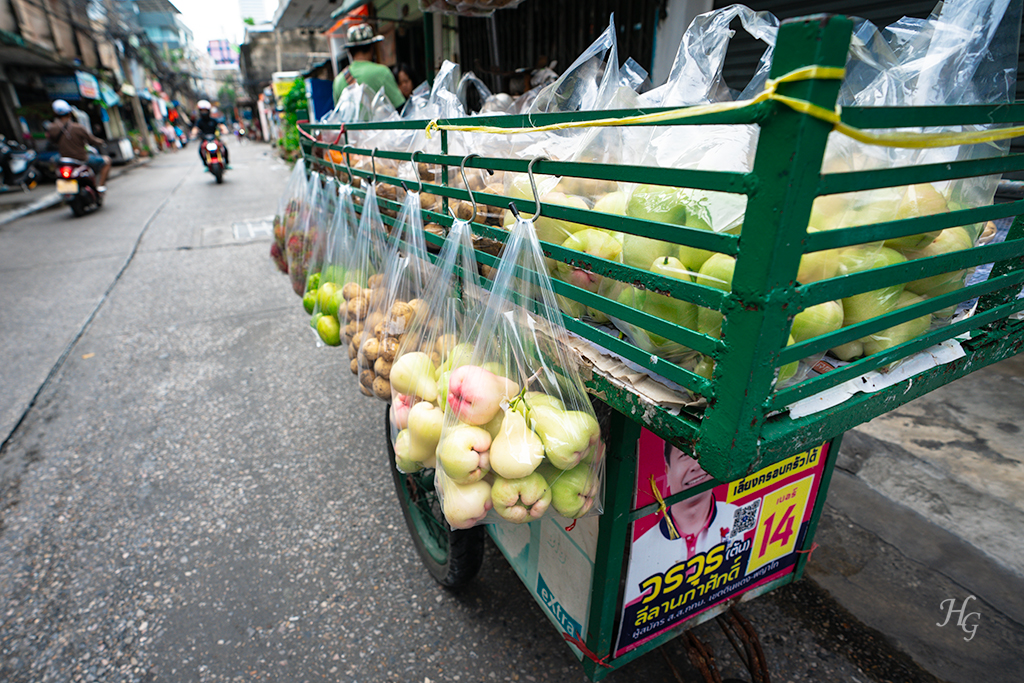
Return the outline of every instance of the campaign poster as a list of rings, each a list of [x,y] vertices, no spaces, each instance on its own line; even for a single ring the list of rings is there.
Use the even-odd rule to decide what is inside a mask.
[[[721,483],[695,495],[676,500],[632,523],[628,568],[615,656],[620,656],[661,633],[723,601],[794,571],[810,522],[827,455],[826,443],[730,483]],[[664,499],[713,480],[695,461],[644,428],[638,443],[638,459],[635,508],[657,503],[653,486]]]

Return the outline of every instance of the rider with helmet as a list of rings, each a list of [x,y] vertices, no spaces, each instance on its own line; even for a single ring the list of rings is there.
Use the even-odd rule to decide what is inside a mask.
[[[197,106],[199,115],[194,122],[191,132],[193,136],[198,135],[215,135],[219,132],[227,132],[227,129],[223,122],[211,116],[211,103],[206,99],[198,101]],[[225,166],[229,165],[228,152],[226,145],[222,145]],[[206,161],[203,152],[203,146],[199,144],[199,154],[205,165]]]
[[[85,145],[90,144],[100,150],[105,142],[96,137],[85,127],[72,119],[72,107],[64,99],[57,99],[51,104],[56,118],[48,128],[46,134],[48,140],[56,146],[60,156],[77,160],[89,165],[97,175],[98,192],[106,192],[105,183],[112,165],[110,157],[90,154]]]

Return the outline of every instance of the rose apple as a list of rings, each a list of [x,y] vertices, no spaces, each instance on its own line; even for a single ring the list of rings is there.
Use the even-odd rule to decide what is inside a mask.
[[[492,507],[491,494],[491,486],[488,482],[481,480],[461,485],[442,475],[441,480],[442,508],[448,522],[454,529],[467,529],[482,521]]]
[[[489,470],[489,453],[492,443],[491,435],[483,428],[469,425],[457,424],[443,434],[437,449],[437,457],[445,472],[454,482],[464,484],[480,480]]]
[[[464,365],[453,370],[449,378],[447,399],[448,405],[459,419],[468,424],[482,425],[491,421],[497,414],[503,401],[509,400],[520,392],[518,384],[485,368],[471,365]]]
[[[844,326],[849,326],[888,313],[894,309],[904,288],[902,283],[875,290],[842,298],[844,313]],[[867,245],[843,249],[840,255],[840,273],[844,275],[892,265],[906,261],[905,256],[890,248]]]
[[[507,410],[498,432],[491,445],[489,457],[489,466],[497,474],[507,479],[517,479],[526,476],[535,471],[545,455],[545,449],[542,440],[528,425],[524,417],[514,410]]]
[[[491,494],[494,511],[505,520],[515,523],[529,522],[539,518],[548,510],[552,496],[551,489],[546,479],[537,471],[518,479],[507,479],[497,475],[492,485]]]
[[[530,411],[530,425],[542,441],[548,462],[562,470],[570,469],[591,456],[600,438],[600,428],[594,416],[585,411],[566,411],[556,407],[547,405],[536,405]]]

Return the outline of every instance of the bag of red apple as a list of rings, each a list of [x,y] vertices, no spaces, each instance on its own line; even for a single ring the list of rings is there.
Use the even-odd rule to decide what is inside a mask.
[[[453,528],[466,528],[480,523],[533,521],[549,514],[567,520],[601,513],[605,446],[598,421],[578,371],[578,360],[570,354],[541,247],[531,222],[520,218],[512,229],[488,299],[473,328],[475,335],[459,340],[473,345],[468,363],[452,367],[445,389],[445,415],[437,453],[436,485],[447,521]]]
[[[359,389],[365,395],[372,396],[372,377],[360,377],[358,351],[367,337],[372,336],[372,329],[381,321],[381,317],[370,317],[371,310],[377,310],[386,292],[382,286],[387,234],[377,206],[374,183],[370,182],[366,186],[358,227],[352,249],[346,264],[342,292],[344,303],[344,326],[342,330],[342,341],[348,344],[351,372],[360,380]],[[341,323],[341,304],[339,304],[339,323]]]
[[[292,231],[299,216],[304,193],[308,186],[304,160],[300,158],[296,163],[278,203],[278,209],[273,220],[273,229],[274,241],[271,245],[270,255],[280,271],[287,274],[288,270],[288,262],[286,254],[286,236]]]
[[[391,436],[395,449],[397,470],[408,473],[435,466],[435,453],[441,434],[447,394],[447,382],[453,368],[469,363],[473,348],[471,344],[458,341],[474,338],[469,323],[478,317],[486,292],[480,285],[473,245],[473,232],[468,221],[454,220],[433,269],[433,274],[414,309],[413,317],[400,343],[390,370],[391,396]]]
[[[317,200],[317,196],[322,188],[320,174],[315,170],[310,173],[303,193],[301,206],[297,221],[293,227],[286,235],[286,252],[288,264],[288,274],[294,292],[301,297],[305,294],[309,272],[307,268],[310,256],[309,248],[310,244],[308,238],[314,211],[314,204]]]
[[[376,307],[371,308],[367,320],[380,320],[365,338],[357,353],[358,370],[361,385],[368,381],[374,396],[386,402],[392,401],[391,371],[400,347],[403,343],[410,348],[419,348],[422,335],[412,333],[410,329],[417,309],[423,304],[422,295],[434,273],[434,267],[427,254],[420,210],[420,192],[407,191],[401,211],[388,239],[387,253],[384,260],[383,277],[380,286],[384,293]]]
[[[341,342],[341,326],[345,316],[343,290],[346,280],[347,259],[353,248],[355,230],[358,223],[351,198],[353,190],[349,184],[334,185],[336,193],[336,207],[331,214],[329,227],[325,235],[318,287],[307,292],[304,298],[304,305],[311,316],[310,324],[317,336],[317,346],[339,346]]]

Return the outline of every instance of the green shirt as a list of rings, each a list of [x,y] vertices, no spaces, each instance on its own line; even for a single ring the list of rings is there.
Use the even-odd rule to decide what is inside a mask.
[[[405,99],[398,87],[391,70],[386,66],[368,61],[357,60],[352,62],[349,67],[352,77],[360,84],[366,85],[375,93],[383,87],[388,98],[397,109],[404,104]],[[341,94],[348,84],[343,74],[338,74],[333,83],[333,95],[336,104]]]

